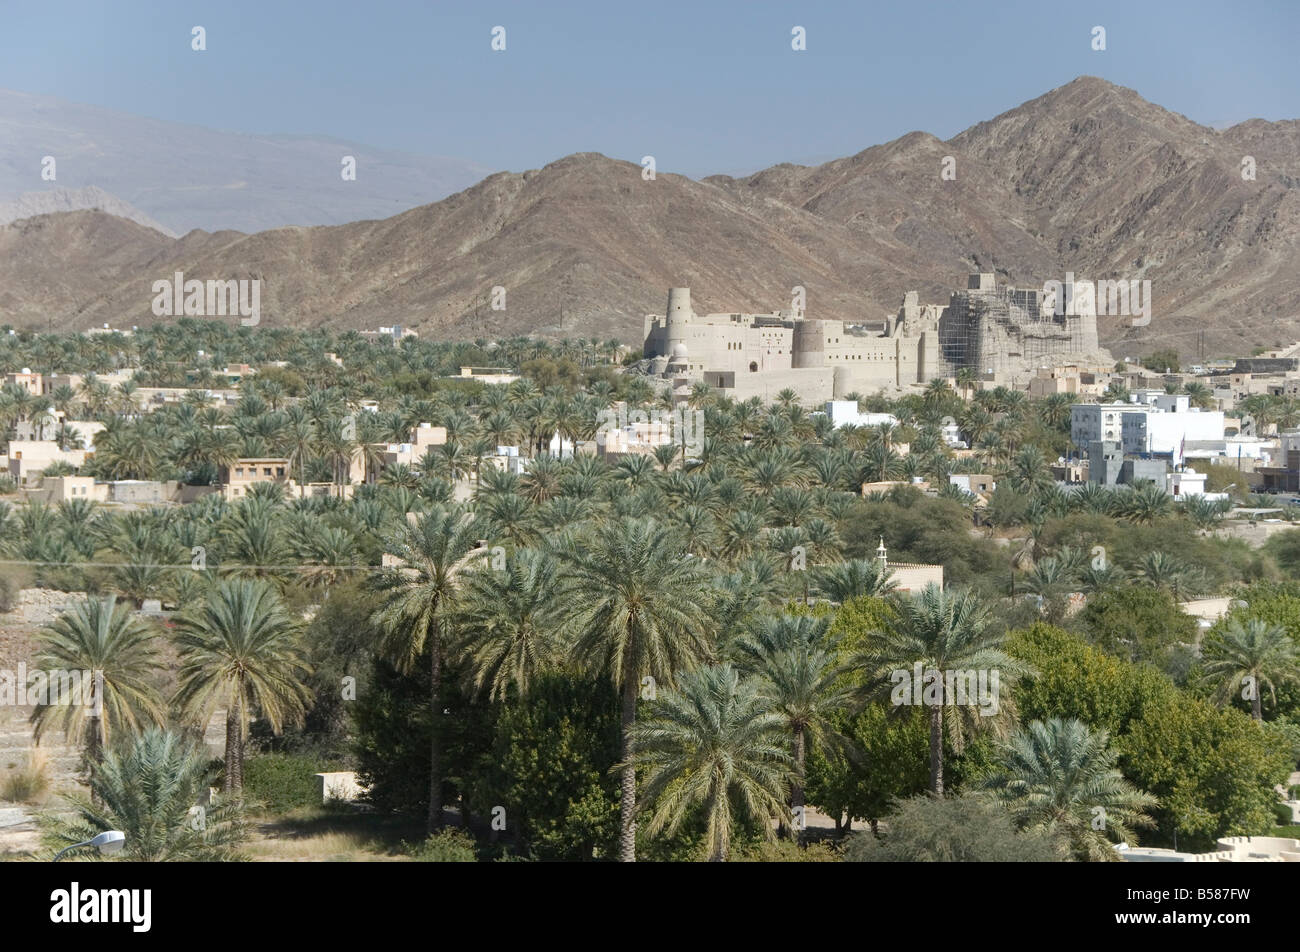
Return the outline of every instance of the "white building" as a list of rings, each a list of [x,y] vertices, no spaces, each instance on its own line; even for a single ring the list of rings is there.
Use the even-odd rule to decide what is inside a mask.
[[[1180,457],[1184,441],[1224,440],[1224,415],[1222,411],[1204,411],[1194,408],[1163,412],[1157,408],[1149,408],[1144,412],[1128,412],[1123,415],[1121,429],[1121,442],[1124,453],[1133,455],[1150,454],[1167,454]]]
[[[1133,404],[1123,403],[1106,403],[1104,404],[1076,404],[1071,406],[1071,441],[1079,448],[1086,451],[1092,441],[1120,442],[1122,435],[1121,428],[1124,414],[1135,410]]]
[[[848,425],[867,427],[872,427],[884,424],[897,425],[898,419],[890,413],[860,413],[857,401],[851,400],[832,400],[825,403],[825,412],[836,428]]]
[[[1187,395],[1170,395],[1154,391],[1138,391],[1149,397],[1150,402],[1135,401],[1130,403],[1076,404],[1071,407],[1071,440],[1080,450],[1087,450],[1090,441],[1120,442],[1124,455],[1168,454],[1180,461],[1186,443],[1225,440],[1224,412],[1189,407]]]

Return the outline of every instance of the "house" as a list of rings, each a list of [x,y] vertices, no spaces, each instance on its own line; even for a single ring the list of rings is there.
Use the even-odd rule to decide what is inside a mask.
[[[276,482],[284,485],[286,489],[293,489],[294,485],[289,475],[289,462],[287,458],[279,457],[267,457],[265,458],[240,458],[231,465],[221,467],[219,481],[222,487],[223,496],[228,499],[237,499],[246,496],[251,488],[258,483]]]
[[[967,492],[980,495],[989,495],[996,489],[996,482],[991,474],[950,474],[949,483]]]
[[[83,450],[62,450],[54,440],[34,440],[10,443],[8,473],[19,487],[34,485],[42,475],[45,469],[57,462],[63,462],[77,469],[84,465],[87,453]]]
[[[93,477],[85,476],[42,477],[39,487],[27,490],[29,500],[53,504],[81,499],[96,502],[105,502],[108,497],[108,488],[106,484],[96,482]]]
[[[20,387],[33,396],[41,396],[43,392],[43,381],[42,374],[33,372],[28,368],[24,367],[19,373],[5,373],[4,378],[5,384]]]

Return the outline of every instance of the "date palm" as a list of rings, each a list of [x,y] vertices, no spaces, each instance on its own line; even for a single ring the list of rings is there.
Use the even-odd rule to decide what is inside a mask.
[[[804,792],[805,762],[808,749],[821,746],[836,737],[830,716],[849,705],[852,692],[842,679],[845,669],[838,660],[836,641],[830,634],[830,617],[785,615],[764,619],[736,644],[741,665],[758,677],[758,693],[769,702],[770,709],[782,717],[791,737],[793,768],[790,806],[797,817],[805,807]]]
[[[243,813],[237,801],[204,807],[197,816],[193,804],[210,782],[205,752],[175,733],[151,727],[108,754],[93,772],[90,780],[91,798],[76,794],[68,799],[76,813],[43,820],[43,842],[54,851],[112,829],[127,834],[120,860],[152,862],[227,861],[241,859],[238,848],[248,832]]]
[[[599,526],[561,555],[569,570],[563,593],[564,603],[573,610],[574,656],[581,664],[610,676],[622,699],[622,750],[620,859],[635,862],[636,806],[636,780],[634,767],[636,706],[644,678],[669,686],[677,673],[690,669],[710,655],[712,593],[709,576],[697,560],[686,556],[681,538],[667,526],[652,519],[621,519]]]
[[[1005,635],[989,628],[987,610],[974,592],[947,592],[932,584],[900,604],[896,620],[884,630],[872,632],[866,647],[854,662],[868,674],[860,699],[891,698],[901,672],[910,678],[919,662],[926,678],[937,675],[939,679],[932,694],[927,687],[925,698],[930,731],[930,792],[943,795],[943,747],[945,728],[958,750],[971,730],[981,728],[1000,729],[1012,713],[1005,688],[1027,667],[1001,649]],[[983,717],[984,708],[977,715],[973,701],[963,704],[946,679],[947,672],[984,672],[991,686],[993,670],[998,672],[997,714]],[[913,685],[914,704],[922,695],[922,685]]]
[[[710,862],[727,861],[737,812],[759,823],[767,837],[771,837],[771,818],[783,816],[792,764],[784,734],[785,718],[767,709],[769,702],[754,683],[742,681],[734,668],[726,664],[681,675],[678,689],[661,692],[648,719],[630,726],[629,734],[635,749],[621,763],[626,775],[639,766],[645,773],[645,798],[654,804],[648,832],[674,834],[696,806],[703,806]]]
[[[442,712],[442,668],[450,625],[463,584],[466,565],[478,548],[483,529],[480,519],[460,507],[437,505],[413,524],[405,523],[386,551],[399,560],[399,566],[381,576],[378,586],[389,594],[373,619],[381,630],[380,651],[402,672],[410,672],[423,656],[428,655],[430,704],[432,718],[428,829],[432,833],[442,824],[442,789],[440,720]]]
[[[165,718],[164,705],[150,682],[159,664],[157,633],[153,626],[111,598],[89,598],[77,603],[36,635],[33,668],[44,671],[90,672],[91,685],[82,688],[95,692],[90,704],[78,703],[37,705],[31,718],[37,743],[46,729],[61,729],[69,739],[83,736],[87,762],[98,763],[116,731],[135,731],[152,724],[162,724]]]
[[[892,572],[879,559],[853,559],[822,568],[814,574],[814,584],[817,591],[833,601],[843,604],[859,597],[884,597],[897,589],[897,582]]]
[[[1065,836],[1079,861],[1112,861],[1118,859],[1111,842],[1132,840],[1134,828],[1155,826],[1147,811],[1157,806],[1157,799],[1131,785],[1115,766],[1117,755],[1109,749],[1106,731],[1092,732],[1082,721],[1055,719],[1035,721],[1002,744],[1000,762],[985,784],[1007,807],[1019,830],[1040,830]]]
[[[174,637],[181,658],[175,702],[183,716],[202,728],[218,708],[226,710],[225,773],[224,790],[235,791],[242,789],[244,741],[250,719],[255,711],[266,720],[277,735],[285,723],[296,723],[302,718],[311,695],[303,683],[310,671],[298,643],[299,625],[289,614],[274,587],[261,579],[231,579],[220,582],[209,594],[205,603],[178,616]]]
[[[1300,657],[1295,643],[1283,628],[1255,618],[1245,620],[1233,614],[1207,638],[1202,650],[1202,660],[1205,682],[1217,686],[1216,698],[1221,705],[1238,692],[1251,701],[1252,718],[1262,721],[1262,693],[1266,687],[1276,703],[1275,685],[1280,682],[1300,682]]]
[[[485,564],[466,574],[462,602],[455,619],[460,645],[470,663],[475,690],[486,690],[491,700],[506,699],[511,688],[521,696],[538,675],[560,665],[567,649],[560,632],[563,617],[562,604],[558,596],[560,583],[559,562],[549,553],[521,548],[499,565],[492,563],[497,556],[490,554]]]

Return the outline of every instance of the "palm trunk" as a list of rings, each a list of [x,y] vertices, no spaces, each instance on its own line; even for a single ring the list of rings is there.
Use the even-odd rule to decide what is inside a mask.
[[[1256,684],[1251,702],[1252,712],[1252,718],[1257,722],[1262,721],[1262,702],[1258,684]]]
[[[942,707],[936,706],[931,708],[930,715],[930,792],[937,796],[943,796],[942,725]]]
[[[621,822],[620,841],[620,862],[635,862],[636,818],[636,786],[635,769],[632,763],[634,748],[631,732],[636,720],[636,708],[638,693],[638,681],[628,673],[624,678],[622,705],[622,758],[625,765],[621,775],[620,817]]]
[[[430,691],[432,720],[431,729],[429,805],[427,825],[428,833],[434,833],[441,827],[443,810],[442,795],[442,782],[440,758],[440,728],[442,711],[440,698],[441,652],[440,640],[435,637],[431,649],[431,672]]]
[[[793,731],[793,753],[795,764],[795,773],[792,783],[791,799],[792,811],[795,818],[794,837],[797,843],[803,844],[805,837],[806,820],[804,816],[805,798],[804,784],[805,774],[805,734],[802,726],[796,726]]]
[[[227,712],[226,721],[225,770],[223,790],[227,792],[237,791],[242,788],[242,737],[239,699],[236,699]]]

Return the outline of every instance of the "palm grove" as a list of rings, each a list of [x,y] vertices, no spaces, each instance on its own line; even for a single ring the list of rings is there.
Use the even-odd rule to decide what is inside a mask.
[[[553,434],[590,440],[609,405],[670,409],[646,378],[619,372],[613,341],[375,344],[355,334],[240,330],[184,320],[176,328],[101,338],[15,334],[0,337],[0,364],[89,374],[79,391],[52,395],[58,410],[105,424],[82,474],[213,483],[219,467],[242,457],[285,456],[299,482],[339,482],[360,455],[368,478],[352,495],[292,497],[276,484],[256,485],[247,498],[118,511],[86,502],[0,502],[4,595],[23,584],[89,594],[37,636],[34,666],[103,672],[101,706],[37,708],[33,727],[82,739],[89,792],[51,834],[60,843],[92,829],[127,828],[132,857],[235,858],[246,832],[245,763],[267,749],[307,751],[357,768],[377,814],[420,815],[429,834],[453,823],[472,831],[484,856],[505,850],[538,859],[927,858],[1109,859],[1117,841],[1210,847],[1217,835],[1265,833],[1275,825],[1276,792],[1300,758],[1299,551],[1287,532],[1260,549],[1219,531],[1227,507],[1172,500],[1154,487],[1063,491],[1046,466],[1067,446],[1068,399],[939,382],[902,399],[859,395],[862,408],[895,414],[898,426],[835,428],[784,392],[769,407],[696,387],[688,404],[703,413],[703,443],[609,462],[587,454],[561,460],[540,453]],[[213,386],[216,369],[238,360],[257,367],[232,407],[218,407],[198,392],[146,414],[131,397],[135,386]],[[943,685],[899,703],[899,672],[998,672],[996,711]],[[218,711],[224,714],[221,806],[198,832],[185,813],[213,776],[195,741]],[[882,538],[894,560],[943,564],[947,587],[901,595],[874,553]],[[383,443],[404,440],[420,421],[447,427],[448,439],[412,466],[382,466]],[[1236,607],[1203,638],[1177,602],[1204,594],[1236,594]],[[0,424],[12,429],[47,405],[12,387],[0,398]],[[504,387],[448,378],[460,365],[517,367],[523,379]],[[946,482],[960,470],[996,473],[999,487],[986,506]],[[522,475],[504,473],[485,461],[503,443],[537,455]],[[863,496],[862,484],[917,476],[945,489],[929,495],[909,486]],[[178,606],[165,634],[134,610],[149,597]],[[978,454],[958,460],[939,434],[950,416]],[[138,366],[135,383],[109,389],[93,373]],[[835,837],[806,828],[812,808],[832,819]],[[958,847],[974,815],[984,839]],[[869,832],[839,837],[854,819]]]

